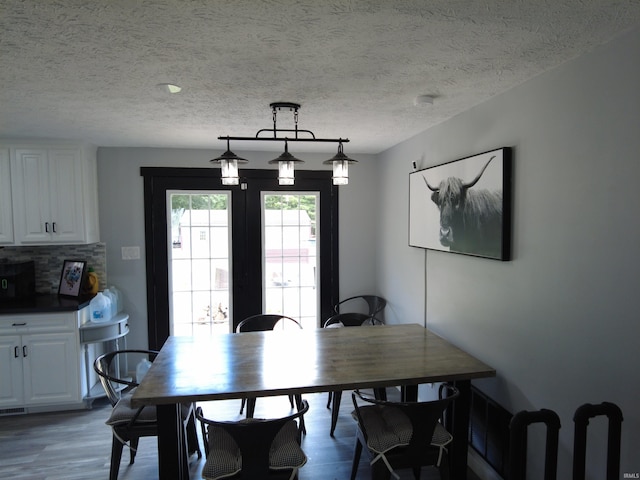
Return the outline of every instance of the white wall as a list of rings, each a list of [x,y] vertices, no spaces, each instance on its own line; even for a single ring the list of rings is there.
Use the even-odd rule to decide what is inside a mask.
[[[129,313],[131,330],[128,339],[128,347],[147,348],[147,324],[143,178],[140,174],[140,167],[167,167],[210,168],[209,160],[219,155],[222,151],[202,150],[136,148],[99,148],[98,153],[98,185],[101,240],[106,243],[108,281],[123,290],[125,302],[124,308]],[[348,154],[359,161],[350,170],[350,184],[339,188],[340,264],[340,298],[359,293],[375,293],[375,269],[376,189],[372,187],[377,176],[375,159],[371,156],[354,154],[348,150]],[[279,154],[275,153],[237,151],[237,154],[250,160],[249,168],[274,168],[266,163]],[[296,154],[307,162],[302,167],[313,170],[331,169],[321,163],[334,155],[336,151],[330,151],[326,154]],[[121,247],[140,246],[141,260],[122,260]]]
[[[379,160],[382,179],[380,198],[378,289],[390,302],[386,317],[389,322],[424,322],[425,295],[428,326],[497,369],[497,378],[478,382],[479,387],[511,411],[551,408],[559,414],[562,424],[558,479],[570,478],[573,446],[573,411],[583,403],[615,402],[624,413],[621,473],[640,473],[640,321],[638,313],[640,294],[640,108],[640,30],[635,30],[592,52],[494,98],[381,154]],[[513,260],[506,263],[434,251],[425,251],[407,246],[408,177],[413,159],[423,168],[504,146],[514,147],[514,197]],[[589,442],[598,445],[588,463],[589,479],[604,478],[605,422],[591,421]],[[530,478],[541,478],[542,459],[530,460]]]

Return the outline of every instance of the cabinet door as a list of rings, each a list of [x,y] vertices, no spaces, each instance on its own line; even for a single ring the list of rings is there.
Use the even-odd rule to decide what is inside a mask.
[[[12,203],[9,150],[0,147],[0,244],[10,244],[14,242],[13,227],[13,207]]]
[[[22,340],[25,350],[25,354],[23,358],[24,374],[24,393],[26,405],[41,404],[68,403],[80,401],[79,356],[77,341],[74,333],[67,333],[55,334],[34,334],[22,336]]]
[[[0,336],[0,409],[23,406],[23,369],[22,348],[20,336]]]
[[[51,223],[51,241],[56,242],[73,242],[82,241],[84,236],[83,224],[82,165],[80,151],[76,149],[52,149],[48,150],[49,166]]]
[[[16,231],[16,241],[35,242],[49,242],[51,237],[50,231],[52,227],[50,203],[50,189],[47,151],[43,149],[15,149],[15,160],[12,165],[15,181],[13,185],[15,202],[14,207]]]

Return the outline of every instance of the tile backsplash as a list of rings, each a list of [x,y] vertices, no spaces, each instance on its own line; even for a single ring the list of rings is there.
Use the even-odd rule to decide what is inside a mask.
[[[0,247],[0,259],[5,259],[13,261],[20,260],[34,260],[36,283],[35,287],[37,293],[50,293],[57,294],[60,277],[64,260],[83,260],[87,262],[87,267],[92,268],[98,275],[100,290],[104,289],[107,284],[106,257],[106,243],[95,243],[86,245],[17,246]]]

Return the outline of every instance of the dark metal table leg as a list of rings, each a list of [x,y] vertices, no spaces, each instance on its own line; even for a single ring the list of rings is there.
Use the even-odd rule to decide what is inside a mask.
[[[451,480],[466,480],[467,476],[468,433],[469,428],[471,397],[471,380],[455,381],[454,386],[459,389],[460,395],[452,404],[452,415],[447,415],[447,420],[452,424],[447,426],[453,436],[453,440],[449,455],[450,459],[450,476]]]
[[[179,409],[179,405],[157,405],[158,432],[158,454],[159,480],[189,480],[188,461],[186,451],[186,444],[184,436],[184,430]]]

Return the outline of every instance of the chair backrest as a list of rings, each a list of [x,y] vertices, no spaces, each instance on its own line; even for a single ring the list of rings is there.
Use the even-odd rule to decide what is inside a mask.
[[[125,393],[138,386],[138,383],[129,378],[123,378],[120,373],[120,365],[126,365],[131,362],[123,360],[134,358],[139,359],[146,358],[153,361],[159,352],[148,350],[116,350],[99,356],[94,362],[93,366],[112,406],[113,406],[120,400],[122,393]]]
[[[339,326],[349,327],[367,325],[382,325],[383,322],[376,317],[361,313],[353,312],[347,313],[339,313],[334,315],[325,321],[324,326],[325,328],[334,325]]]
[[[359,309],[360,305],[357,303],[365,302],[370,316],[375,316],[381,312],[386,307],[387,301],[381,297],[373,295],[356,295],[343,300],[334,305],[334,309],[335,313],[339,313],[347,307],[351,310]]]
[[[273,330],[279,322],[284,322],[281,324],[285,329],[287,325],[302,329],[301,323],[292,318],[287,316],[276,314],[258,314],[246,318],[240,322],[236,328],[237,333],[243,332],[266,331]]]
[[[196,411],[196,416],[201,423],[203,438],[205,446],[205,452],[208,458],[211,447],[209,443],[209,433],[212,427],[221,428],[232,437],[240,452],[242,469],[240,473],[241,478],[273,478],[270,474],[270,452],[273,441],[284,426],[305,414],[309,408],[308,402],[303,400],[299,410],[295,413],[285,417],[268,419],[246,419],[238,421],[218,421],[204,418],[202,408],[198,407]],[[301,439],[300,428],[298,424],[295,440],[299,446]]]
[[[557,476],[557,465],[559,434],[559,430],[561,426],[560,420],[558,416],[554,411],[547,409],[542,409],[537,411],[521,411],[516,413],[512,418],[510,424],[509,469],[509,478],[525,480],[527,470],[526,466],[528,453],[527,451],[528,439],[527,432],[529,425],[536,423],[544,423],[547,429],[545,449],[544,480],[556,480]]]
[[[441,417],[443,412],[459,395],[458,389],[447,384],[440,398],[436,400],[417,402],[399,402],[379,400],[363,395],[358,389],[351,394],[359,426],[367,442],[369,441],[368,434],[363,428],[363,420],[361,409],[368,407],[359,405],[358,399],[381,408],[395,409],[395,413],[399,412],[410,421],[411,425],[410,439],[408,443],[402,450],[402,455],[406,458],[415,459],[419,461],[424,457],[431,444],[436,424]]]
[[[621,409],[615,404],[608,402],[595,405],[587,403],[578,407],[574,415],[575,428],[574,433],[573,476],[574,480],[584,479],[586,472],[587,432],[587,427],[591,418],[598,416],[606,416],[608,419],[609,427],[607,439],[607,453],[606,480],[615,480],[620,478],[620,459],[621,437],[621,429],[623,418]]]

